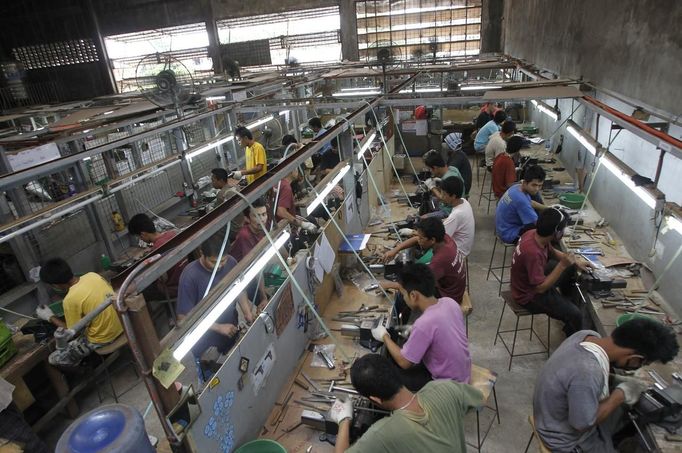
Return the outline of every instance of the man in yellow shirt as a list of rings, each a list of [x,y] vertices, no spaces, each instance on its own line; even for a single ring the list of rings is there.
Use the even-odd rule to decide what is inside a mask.
[[[233,177],[240,180],[242,176],[246,176],[248,185],[252,183],[256,180],[267,173],[267,158],[265,149],[262,144],[254,140],[251,131],[245,127],[238,127],[235,131],[235,136],[240,146],[245,149],[245,169],[233,172]]]
[[[42,281],[50,285],[57,291],[66,292],[63,303],[65,323],[55,316],[49,307],[39,307],[36,311],[39,318],[51,322],[59,327],[71,328],[86,315],[94,310],[108,298],[114,298],[114,291],[110,284],[94,271],[79,277],[74,275],[70,267],[66,261],[60,258],[54,258],[46,262],[40,269],[40,277]],[[64,367],[75,367],[94,350],[110,343],[122,334],[123,330],[119,319],[114,307],[110,305],[90,322],[81,335],[71,341],[65,349],[55,351],[48,357],[51,365]]]

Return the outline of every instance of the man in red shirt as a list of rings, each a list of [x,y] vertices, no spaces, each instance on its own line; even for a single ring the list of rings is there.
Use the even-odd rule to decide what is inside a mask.
[[[492,187],[495,195],[499,200],[509,188],[517,182],[516,164],[523,142],[522,136],[512,136],[507,140],[506,147],[506,152],[499,155],[493,160],[492,175]]]
[[[464,264],[464,255],[458,253],[457,246],[451,237],[446,235],[444,225],[438,218],[427,218],[420,221],[416,229],[418,243],[421,249],[425,251],[432,249],[434,254],[428,266],[434,275],[439,297],[449,297],[461,304],[466,287],[466,270]],[[382,282],[383,288],[401,290],[400,284],[393,282]]]
[[[568,337],[582,328],[582,311],[568,298],[567,289],[562,294],[558,289],[570,276],[574,265],[583,270],[592,265],[570,254],[564,253],[552,247],[551,242],[560,239],[568,220],[562,212],[552,207],[542,212],[538,219],[536,229],[525,232],[521,237],[512,258],[511,273],[511,290],[514,301],[533,313],[544,313],[555,319],[564,322],[564,331]],[[545,274],[550,257],[558,261],[551,271]]]

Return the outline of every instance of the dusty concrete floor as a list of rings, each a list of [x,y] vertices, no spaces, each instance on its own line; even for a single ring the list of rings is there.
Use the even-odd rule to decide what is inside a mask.
[[[478,202],[480,192],[475,175],[470,200],[476,216],[476,240],[469,261],[471,296],[474,310],[469,319],[469,332],[471,353],[474,362],[499,374],[496,386],[501,423],[494,423],[482,448],[482,452],[523,452],[529,439],[531,431],[527,420],[531,412],[532,393],[537,374],[547,357],[541,354],[515,358],[511,370],[508,372],[509,355],[500,341],[493,345],[496,330],[502,307],[502,301],[498,296],[498,283],[492,279],[487,282],[486,275],[494,240],[494,202],[491,206],[490,213],[486,213],[486,201],[482,200],[480,208]],[[134,407],[144,414],[149,404],[149,397],[143,384],[139,383],[120,398],[120,402]],[[61,434],[73,421],[62,417],[55,420],[49,432],[43,433],[45,439],[53,448]],[[101,404],[94,389],[90,393],[82,394],[78,399],[83,414]],[[152,408],[145,419],[148,433],[162,439],[163,433],[158,419]],[[527,331],[518,335],[517,346],[519,352],[537,351],[540,345],[536,339],[529,343]],[[114,377],[116,389],[126,389],[135,377],[129,368]],[[564,338],[559,323],[552,322],[552,351],[556,348]],[[476,441],[476,418],[470,415],[466,422],[467,441]],[[184,383],[194,382],[193,364],[185,363],[187,369],[181,379]],[[515,316],[507,311],[502,324],[502,330],[514,328]],[[535,323],[538,332],[546,332],[546,317],[538,316]],[[481,415],[482,425],[493,416],[487,411]],[[528,327],[530,319],[523,318],[520,327]],[[102,404],[114,403],[109,395]],[[537,445],[534,441],[530,451],[537,451]],[[510,333],[504,337],[511,341]]]

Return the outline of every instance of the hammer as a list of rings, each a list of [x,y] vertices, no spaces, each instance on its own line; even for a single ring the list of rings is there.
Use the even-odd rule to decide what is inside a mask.
[[[338,391],[346,393],[351,394],[357,395],[358,393],[356,390],[338,386],[335,385],[335,381],[333,380],[332,380],[328,389],[328,392]]]

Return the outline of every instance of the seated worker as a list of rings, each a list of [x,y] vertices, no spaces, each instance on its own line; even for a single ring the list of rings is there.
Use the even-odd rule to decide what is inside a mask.
[[[473,246],[475,233],[475,221],[473,211],[469,202],[462,197],[464,191],[463,182],[458,178],[452,176],[441,181],[439,185],[440,195],[442,201],[451,207],[451,211],[448,217],[443,222],[446,234],[452,238],[457,246],[458,251],[465,257],[469,256]]]
[[[238,185],[238,181],[232,178],[229,178],[227,170],[220,168],[215,168],[211,170],[211,181],[212,187],[219,190],[216,196],[215,203],[216,206],[223,203],[228,197],[230,189]]]
[[[476,152],[483,153],[493,133],[500,131],[502,123],[506,120],[507,116],[503,110],[499,110],[494,113],[493,118],[481,128],[477,132],[474,142],[474,148]]]
[[[467,451],[464,432],[464,417],[468,411],[482,405],[483,394],[475,387],[449,380],[439,380],[427,383],[418,393],[413,393],[400,384],[400,377],[394,364],[388,359],[377,354],[368,354],[355,360],[350,371],[352,384],[359,393],[385,410],[391,411],[391,415],[375,422],[360,439],[350,446],[350,428],[353,416],[352,400],[337,399],[330,411],[330,419],[339,425],[334,453],[348,452],[353,453],[463,453]]]
[[[390,356],[400,368],[402,381],[409,390],[416,391],[433,379],[449,379],[468,384],[471,376],[471,363],[463,313],[456,301],[448,297],[437,298],[434,275],[426,265],[417,263],[405,266],[399,274],[400,291],[407,305],[413,310],[418,310],[422,313],[414,323],[407,341],[402,348],[392,340],[385,327],[381,325],[371,330],[373,337],[378,341],[383,342]]]
[[[213,272],[214,268],[218,266],[211,288],[220,282],[238,262],[225,251],[219,263],[218,259],[224,238],[224,233],[216,233],[203,243],[200,247],[200,258],[188,264],[183,271],[180,280],[176,310],[179,320],[183,320],[203,299]],[[226,310],[194,346],[192,351],[196,359],[200,359],[203,353],[211,347],[216,347],[219,353],[224,354],[235,344],[235,338],[239,330],[236,304]],[[238,301],[245,315],[247,322],[253,322],[255,314],[251,309],[246,294],[242,293],[239,297]],[[207,377],[202,367],[200,369],[203,381]]]
[[[293,188],[293,184],[301,180],[300,173],[298,168],[280,180],[278,187],[276,195],[277,204],[275,213],[275,217],[277,221],[284,219],[291,225],[300,227],[308,231],[315,231],[318,226],[302,218],[297,216],[295,202],[295,197]]]
[[[236,237],[230,248],[230,254],[238,263],[266,236],[261,226],[261,222],[267,226],[268,216],[267,207],[262,199],[257,199],[252,204],[253,208],[249,207],[244,211],[246,220],[238,232]]]
[[[545,170],[537,164],[526,169],[521,182],[510,187],[500,199],[496,211],[495,220],[496,234],[506,243],[515,243],[522,233],[533,226],[537,220],[538,216],[536,209],[540,210],[546,207],[530,199],[541,190],[545,177]]]
[[[318,117],[309,118],[308,125],[314,132],[314,140],[317,140],[319,137],[327,132],[327,129],[322,127],[321,119]],[[322,149],[318,154],[322,154],[330,150],[332,148],[328,142]]]
[[[15,386],[4,379],[0,375],[0,452],[7,453],[49,453],[50,451],[43,441],[41,440],[26,421],[20,409],[13,401],[13,395]]]
[[[640,380],[612,375],[615,385],[609,387],[609,372],[611,367],[627,370],[634,370],[653,362],[667,363],[677,355],[679,348],[675,332],[670,328],[657,321],[649,319],[633,319],[616,328],[608,337],[603,338],[596,332],[588,330],[579,331],[564,341],[544,365],[536,380],[533,402],[533,408],[536,430],[543,443],[553,452],[617,452],[612,438],[623,426],[626,406],[633,406],[648,386]]]
[[[140,213],[133,216],[128,223],[128,230],[129,234],[137,236],[144,242],[152,245],[152,250],[157,249],[177,235],[177,230],[169,230],[161,232],[158,232],[152,219],[144,213]]]
[[[229,177],[227,170],[220,168],[216,168],[211,171],[211,177],[212,187],[219,190],[213,204],[216,207],[226,201],[229,195],[231,189],[238,186],[238,180]],[[234,240],[238,231],[239,231],[244,222],[244,214],[240,213],[230,221],[230,241]]]
[[[493,191],[498,200],[502,197],[505,192],[517,181],[516,165],[523,142],[523,138],[519,136],[511,136],[506,143],[506,150],[494,158],[492,169],[492,185]]]
[[[489,121],[493,120],[494,115],[496,108],[495,103],[485,103],[481,108],[478,116],[475,121],[475,127],[479,130],[485,126]]]
[[[336,137],[330,141],[330,149],[326,151],[321,155],[320,162],[318,168],[320,173],[322,177],[326,175],[330,172],[340,163],[340,159],[338,145],[338,141]]]
[[[430,170],[433,176],[433,177],[425,181],[425,184],[435,197],[439,198],[439,191],[436,190],[437,183],[437,179],[445,179],[449,177],[456,177],[463,181],[463,179],[457,167],[447,166],[443,158],[440,153],[434,150],[431,150],[423,156],[424,163]],[[441,201],[439,207],[439,211],[427,214],[422,217],[434,217],[441,218],[448,217],[452,208]]]
[[[160,233],[156,231],[156,227],[152,219],[144,213],[133,215],[128,224],[128,229],[129,233],[137,236],[145,242],[152,244],[152,252],[170,240],[178,234],[177,230],[168,230]],[[143,295],[147,301],[156,300],[162,300],[177,297],[177,289],[181,273],[187,263],[187,259],[183,259],[175,265],[163,276],[158,279],[155,285],[151,285],[143,290]]]
[[[245,169],[236,171],[232,174],[235,179],[239,180],[242,176],[246,176],[248,185],[252,183],[256,180],[267,173],[267,158],[265,149],[262,144],[254,140],[251,131],[245,127],[241,126],[236,129],[234,134],[240,147],[245,148]]]
[[[551,242],[560,239],[567,222],[563,213],[557,209],[551,208],[542,212],[537,222],[537,228],[525,232],[521,237],[512,257],[511,274],[511,290],[514,301],[532,313],[546,313],[551,317],[564,322],[564,333],[569,336],[582,328],[582,312],[568,297],[572,292],[570,279],[574,264],[583,271],[592,265],[581,258],[577,259],[571,254],[564,253],[552,247]],[[547,275],[549,258],[559,261]],[[561,294],[557,288],[563,289]]]
[[[514,122],[510,120],[507,120],[502,123],[501,128],[498,132],[494,132],[491,136],[485,148],[485,160],[487,169],[491,169],[495,158],[506,151],[506,141],[514,135],[516,131],[516,126]]]
[[[457,246],[450,236],[446,236],[442,221],[434,218],[428,218],[420,221],[416,229],[416,236],[402,242],[398,246],[384,254],[383,258],[385,262],[392,261],[399,251],[418,245],[424,251],[433,250],[433,255],[429,267],[434,275],[439,297],[448,297],[454,299],[457,303],[461,303],[466,287],[466,272],[463,255],[458,253]],[[386,281],[381,284],[387,289],[400,289],[400,284]]]
[[[65,323],[55,316],[51,309],[45,305],[37,308],[36,313],[39,318],[52,323],[58,327],[71,328],[86,315],[97,308],[108,298],[114,298],[114,291],[110,284],[97,273],[89,272],[79,277],[74,275],[68,263],[59,257],[47,261],[40,269],[40,279],[51,286],[57,291],[66,293],[63,300],[63,307]],[[69,368],[78,366],[82,360],[93,351],[109,344],[119,337],[123,332],[122,325],[114,308],[111,304],[101,313],[95,317],[78,337],[71,341],[65,349],[53,351],[48,358],[50,364],[58,367]]]
[[[454,132],[447,135],[444,141],[448,158],[448,165],[457,168],[464,181],[464,194],[470,194],[472,183],[472,169],[469,159],[462,149],[462,134],[458,132]]]

